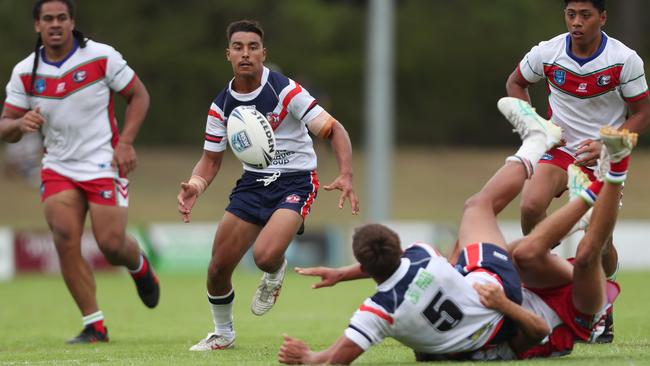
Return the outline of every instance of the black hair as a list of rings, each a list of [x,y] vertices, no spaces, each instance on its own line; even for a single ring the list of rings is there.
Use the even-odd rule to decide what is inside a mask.
[[[48,2],[57,1],[63,3],[67,6],[70,18],[74,19],[76,6],[73,0],[37,0],[34,4],[32,10],[32,15],[35,22],[40,19],[42,5]],[[31,84],[29,90],[27,91],[28,95],[33,96],[34,87],[39,60],[40,57],[39,52],[42,45],[42,39],[39,33],[36,41],[34,53],[35,53],[31,77]],[[74,29],[73,32],[73,36],[81,48],[85,48],[87,40],[85,36],[81,31]]]
[[[264,32],[259,22],[254,20],[241,20],[230,23],[227,28],[226,34],[227,40],[227,44],[230,44],[230,41],[233,34],[237,32],[250,32],[258,34],[263,42],[264,40]]]
[[[390,277],[400,265],[402,251],[399,237],[394,231],[383,225],[379,224],[367,224],[356,229],[353,236],[353,253],[358,262],[361,264],[362,269],[376,280],[384,280]]]
[[[565,8],[569,3],[574,2],[587,2],[592,3],[595,8],[601,13],[605,11],[606,9],[606,0],[565,0]]]

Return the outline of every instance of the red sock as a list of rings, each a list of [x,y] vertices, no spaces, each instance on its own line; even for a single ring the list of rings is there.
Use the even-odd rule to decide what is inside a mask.
[[[629,165],[630,156],[624,158],[619,162],[610,162],[610,169],[605,176],[605,180],[610,183],[615,184],[622,184],[626,180],[627,176],[628,165]]]
[[[93,328],[98,332],[105,333],[104,321],[103,320],[99,320],[93,323],[92,324]]]
[[[136,272],[129,271],[129,272],[134,279],[138,279],[143,277],[147,273],[148,267],[148,262],[145,257],[141,254],[141,259],[142,263],[141,268]]]

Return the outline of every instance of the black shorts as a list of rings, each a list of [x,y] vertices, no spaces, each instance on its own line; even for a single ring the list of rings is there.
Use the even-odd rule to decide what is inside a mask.
[[[294,210],[304,218],[309,214],[312,204],[316,198],[319,185],[317,174],[315,171],[305,171],[285,173],[281,173],[276,179],[270,178],[274,173],[268,174],[245,171],[230,194],[230,202],[225,210],[246,221],[261,226],[265,225],[275,211],[282,208]]]

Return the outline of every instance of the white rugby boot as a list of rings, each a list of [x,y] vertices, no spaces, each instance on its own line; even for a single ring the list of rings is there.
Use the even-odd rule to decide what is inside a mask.
[[[209,333],[206,338],[203,339],[189,349],[191,351],[207,351],[228,349],[234,347],[235,339],[234,335],[232,336],[225,336],[219,335],[215,333]]]
[[[610,161],[615,163],[619,162],[629,155],[631,154],[632,149],[636,146],[638,138],[638,133],[633,133],[626,129],[620,130],[609,126],[605,126],[600,128],[600,136],[603,142],[603,146],[606,146]]]
[[[273,307],[276,302],[281,290],[283,281],[285,275],[287,263],[286,258],[279,271],[272,276],[271,274],[265,272],[262,277],[260,284],[257,289],[252,301],[251,308],[252,313],[259,316],[263,315],[269,311]]]
[[[560,143],[562,136],[562,132],[561,128],[550,121],[545,119],[538,115],[534,108],[527,101],[512,97],[502,97],[497,104],[499,110],[508,120],[514,128],[512,132],[517,132],[523,141],[529,137],[537,135],[544,137],[545,145],[547,150]]]

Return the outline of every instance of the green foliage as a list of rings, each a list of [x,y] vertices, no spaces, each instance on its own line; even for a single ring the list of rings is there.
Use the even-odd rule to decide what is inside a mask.
[[[363,142],[364,96],[363,81],[366,76],[366,1],[287,0],[279,1],[250,0],[230,1],[204,0],[178,1],[143,0],[113,0],[109,2],[78,2],[77,26],[90,37],[112,45],[122,53],[149,89],[152,96],[152,106],[138,143],[169,145],[187,144],[201,146],[207,109],[213,99],[232,77],[230,65],[225,59],[225,28],[229,22],[243,18],[261,20],[267,35],[268,61],[308,88],[330,112],[345,124],[355,142]],[[481,145],[488,144],[511,145],[517,140],[504,130],[496,131],[491,128],[502,120],[495,107],[495,101],[504,94],[505,79],[532,45],[565,31],[561,1],[522,0],[397,0],[395,18],[397,34],[395,38],[396,82],[396,138],[403,145]],[[13,66],[32,51],[35,37],[31,17],[31,0],[0,0],[0,42],[3,46],[3,56],[0,60],[0,85],[7,81]],[[628,15],[630,8],[614,2],[609,3],[610,19],[606,30],[613,36],[630,42],[642,57],[650,56],[650,38],[637,36],[650,29],[650,23],[641,21],[641,15],[650,5],[645,2],[632,1],[639,10]],[[546,109],[544,85],[533,87],[533,98],[540,111]],[[491,131],[489,140],[485,139],[485,130]]]

